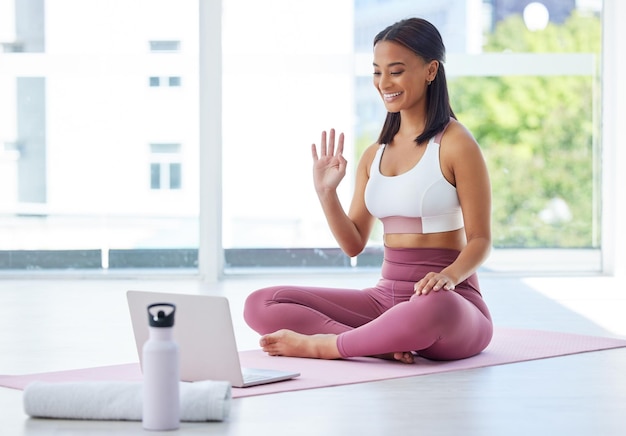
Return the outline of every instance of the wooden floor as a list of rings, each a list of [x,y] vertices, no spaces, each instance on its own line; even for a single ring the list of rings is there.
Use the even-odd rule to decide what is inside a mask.
[[[369,383],[262,396],[233,400],[229,419],[221,423],[183,423],[177,434],[255,435],[392,435],[396,434],[509,436],[528,435],[608,436],[626,434],[626,348],[470,370]],[[0,280],[0,374],[21,374],[132,362],[137,361],[124,292],[129,289],[218,294],[229,296],[240,349],[257,348],[257,336],[245,326],[241,317],[241,304],[251,290],[271,284],[286,283],[364,287],[376,282],[376,274],[353,274],[286,275],[231,277],[217,285],[206,285],[188,277],[145,280],[103,279],[22,279]],[[497,326],[544,329],[575,333],[626,338],[626,289],[611,277],[564,277],[522,278],[484,275],[481,279],[483,291]],[[143,433],[140,422],[68,421],[29,419],[22,410],[22,391],[0,388],[0,435],[83,435],[99,434],[134,435]]]

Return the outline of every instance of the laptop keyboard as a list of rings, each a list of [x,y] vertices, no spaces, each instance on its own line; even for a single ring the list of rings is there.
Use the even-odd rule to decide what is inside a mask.
[[[244,374],[243,375],[244,382],[248,383],[252,382],[261,381],[267,379],[267,375],[249,372]]]

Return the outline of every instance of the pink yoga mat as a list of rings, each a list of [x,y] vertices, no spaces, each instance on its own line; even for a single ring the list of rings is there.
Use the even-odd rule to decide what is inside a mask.
[[[499,328],[495,331],[493,340],[487,349],[477,356],[462,360],[446,362],[434,361],[418,358],[414,364],[408,364],[372,358],[358,358],[346,360],[321,360],[268,356],[260,350],[240,351],[242,366],[299,371],[301,376],[292,380],[247,388],[233,388],[233,398],[350,384],[476,368],[615,348],[626,347],[626,340],[610,338],[579,335],[547,331]],[[0,375],[0,386],[17,389],[24,389],[31,381],[65,382],[72,381],[137,381],[142,379],[138,363],[126,364],[47,373],[7,376]]]

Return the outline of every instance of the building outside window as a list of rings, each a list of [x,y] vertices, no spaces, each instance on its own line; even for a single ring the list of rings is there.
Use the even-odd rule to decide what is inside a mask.
[[[167,144],[150,144],[151,153],[150,174],[150,187],[155,190],[164,189],[181,189],[182,184],[181,179],[182,176],[181,171],[182,166],[180,162],[180,144]]]

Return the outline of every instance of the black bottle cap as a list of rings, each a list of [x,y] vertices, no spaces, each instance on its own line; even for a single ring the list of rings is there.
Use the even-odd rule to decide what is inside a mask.
[[[148,312],[149,325],[152,327],[173,327],[174,323],[174,317],[176,308],[174,304],[168,303],[156,303],[148,306],[147,310]]]

